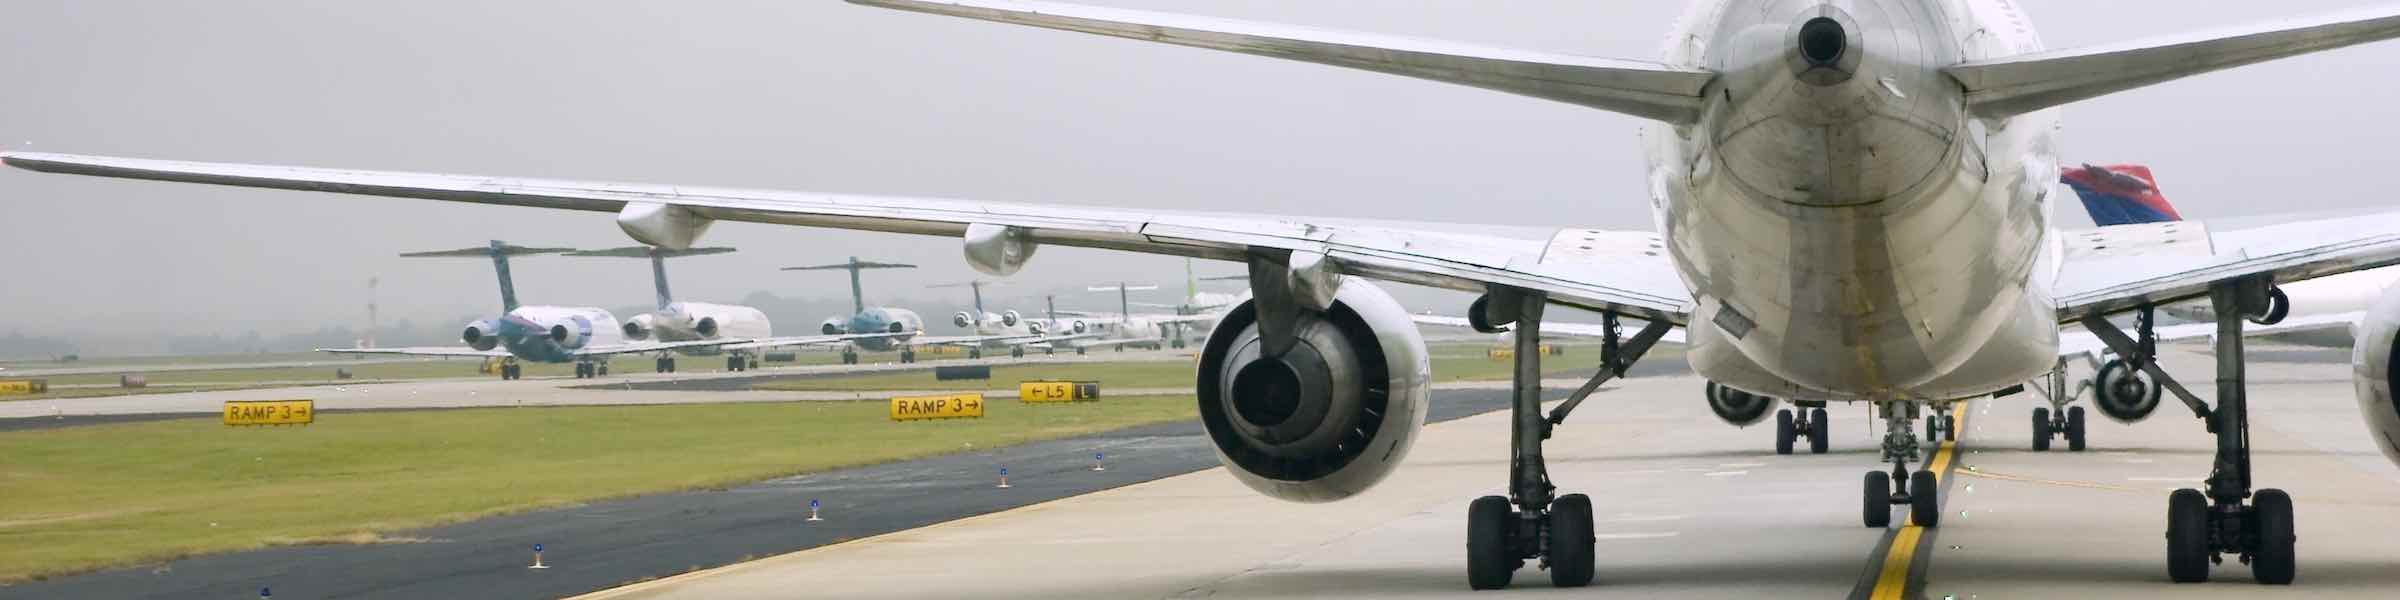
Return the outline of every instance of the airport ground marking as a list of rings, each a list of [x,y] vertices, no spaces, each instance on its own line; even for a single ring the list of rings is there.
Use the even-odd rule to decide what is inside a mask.
[[[1929,551],[1931,538],[1928,529],[1914,523],[1910,523],[1897,529],[1893,535],[1886,551],[1869,598],[1878,600],[1907,598],[1919,556]],[[1938,450],[1922,468],[1936,474],[1936,487],[1945,487],[1951,479],[1949,470],[1958,451],[1959,441],[1941,442]],[[1966,419],[1965,410],[1954,418],[1962,424]],[[1940,495],[1945,509],[1948,494],[1944,493]]]

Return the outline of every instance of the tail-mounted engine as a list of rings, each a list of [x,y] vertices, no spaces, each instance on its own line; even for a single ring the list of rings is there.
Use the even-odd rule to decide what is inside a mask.
[[[2392,377],[2400,368],[2400,357],[2400,312],[2400,286],[2385,289],[2379,299],[2370,306],[2354,327],[2353,365],[2353,381],[2360,410],[2375,443],[2394,464],[2400,464],[2400,403],[2395,400]]]
[[[694,324],[694,332],[703,338],[712,338],[716,337],[719,331],[719,323],[712,317],[703,317]]]
[[[1728,423],[1738,427],[1744,427],[1762,421],[1776,404],[1776,400],[1771,397],[1754,394],[1722,385],[1712,381],[1706,384],[1705,393],[1709,407],[1716,416]]]
[[[954,314],[953,321],[954,325],[961,328],[971,328],[976,324],[976,320],[969,312],[961,311]]]
[[[547,330],[547,337],[553,342],[563,348],[573,349],[582,347],[590,337],[588,323],[566,323],[554,324]]]
[[[820,332],[825,335],[839,335],[847,333],[847,325],[843,319],[837,317],[835,318],[829,318],[822,322],[820,328]]]
[[[477,320],[466,325],[461,334],[461,340],[470,347],[479,351],[489,351],[498,346],[500,341],[491,322],[481,320]]]
[[[1001,313],[1000,318],[1001,322],[1004,326],[1011,327],[1018,325],[1021,321],[1021,317],[1019,313],[1013,310],[1009,310]]]
[[[1380,481],[1403,459],[1424,419],[1430,391],[1429,364],[1424,342],[1405,310],[1385,292],[1361,280],[1342,285],[1326,311],[1301,310],[1293,328],[1296,344],[1280,356],[1267,356],[1261,338],[1257,300],[1244,301],[1216,325],[1200,358],[1197,379],[1199,413],[1221,460],[1244,484],[1270,497],[1301,502],[1327,502],[1354,495]]]
[[[2120,358],[2112,358],[2103,363],[2094,376],[2094,408],[2112,420],[2129,423],[2143,420],[2158,406],[2162,396],[2161,384],[2147,377]]]
[[[655,315],[648,313],[643,313],[628,318],[621,326],[621,331],[626,339],[634,341],[641,341],[650,339],[655,329]]]

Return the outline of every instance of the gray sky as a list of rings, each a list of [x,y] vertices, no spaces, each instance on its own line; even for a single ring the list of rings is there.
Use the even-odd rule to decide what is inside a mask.
[[[0,7],[0,144],[17,149],[304,165],[1543,226],[1647,227],[1632,118],[1502,94],[1313,65],[805,0],[698,2],[387,2],[12,0]],[[496,238],[529,245],[626,246],[608,215],[44,175],[0,170],[0,334],[287,332],[360,316],[365,278],[381,276],[385,318],[443,319],[495,309],[488,266],[473,260],[401,260],[398,251],[465,247]],[[2381,185],[2400,164],[2385,140],[2400,132],[2399,42],[2231,71],[2078,104],[2068,110],[2068,161],[2150,163],[2185,216],[2225,216],[2386,205]],[[1651,58],[1677,8],[1673,2],[1433,2],[1092,0],[1097,3],[1446,38],[1604,56]],[[946,294],[919,285],[970,278],[955,241],[725,222],[704,243],[741,247],[741,254],[685,260],[674,269],[680,297],[729,300],[759,288],[790,296],[844,296],[839,276],[773,271],[852,256],[914,262],[930,268],[873,275],[886,294]],[[2022,0],[2054,49],[2366,5],[2363,1]],[[528,302],[628,306],[648,302],[647,273],[633,260],[542,258],[518,264],[519,292]],[[1175,283],[1179,260],[1046,247],[1020,279],[1024,288],[1123,279]]]

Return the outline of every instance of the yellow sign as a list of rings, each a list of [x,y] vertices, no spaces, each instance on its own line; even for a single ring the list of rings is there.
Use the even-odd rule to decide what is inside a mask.
[[[0,380],[0,394],[39,394],[47,392],[47,381],[43,379],[31,379],[29,380]]]
[[[913,396],[895,397],[891,399],[890,416],[893,421],[924,420],[960,418],[979,418],[983,416],[983,398],[980,392],[928,396]]]
[[[1493,360],[1508,360],[1514,358],[1514,347],[1495,347],[1487,349],[1487,356]],[[1549,344],[1540,344],[1540,348],[1543,355],[1557,355],[1561,354],[1556,346]]]
[[[283,401],[229,401],[225,403],[223,421],[227,426],[305,424],[312,423],[314,414],[313,400],[287,400]]]
[[[1099,400],[1099,381],[1059,381],[1044,380],[1020,382],[1019,395],[1021,402],[1030,403],[1091,401]]]

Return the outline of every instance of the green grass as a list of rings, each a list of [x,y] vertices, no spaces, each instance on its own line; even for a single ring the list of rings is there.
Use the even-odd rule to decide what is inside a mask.
[[[112,387],[119,381],[116,373],[42,376],[52,387],[50,393],[31,395],[0,395],[0,401],[69,399],[85,397],[259,388],[294,382],[344,383],[334,377],[336,368],[348,368],[358,381],[497,377],[477,372],[477,359],[445,359],[403,362],[353,364],[344,358],[319,353],[302,355],[232,355],[243,358],[267,357],[278,361],[311,360],[321,363],[316,366],[152,372],[143,375],[151,387],[134,389]],[[679,356],[680,372],[721,372],[724,358],[716,356]],[[839,363],[840,355],[834,352],[800,352],[794,362],[762,363],[762,367],[832,364]],[[522,363],[526,377],[572,376],[572,364]],[[612,369],[628,373],[649,373],[653,366],[648,357],[632,356],[612,361]],[[865,353],[865,362],[896,362],[898,353]],[[103,388],[59,387],[76,385],[109,385]],[[83,363],[67,363],[79,367],[97,366]]]
[[[1187,397],[1112,398],[1103,402],[1037,406],[992,401],[985,419],[892,423],[883,402],[858,402],[463,410],[327,414],[312,426],[232,429],[206,418],[18,432],[0,436],[0,575],[3,582],[278,544],[385,541],[381,534],[498,514],[646,493],[717,487],[785,475],[955,452],[968,444],[981,449],[1195,417],[1194,401]]]

